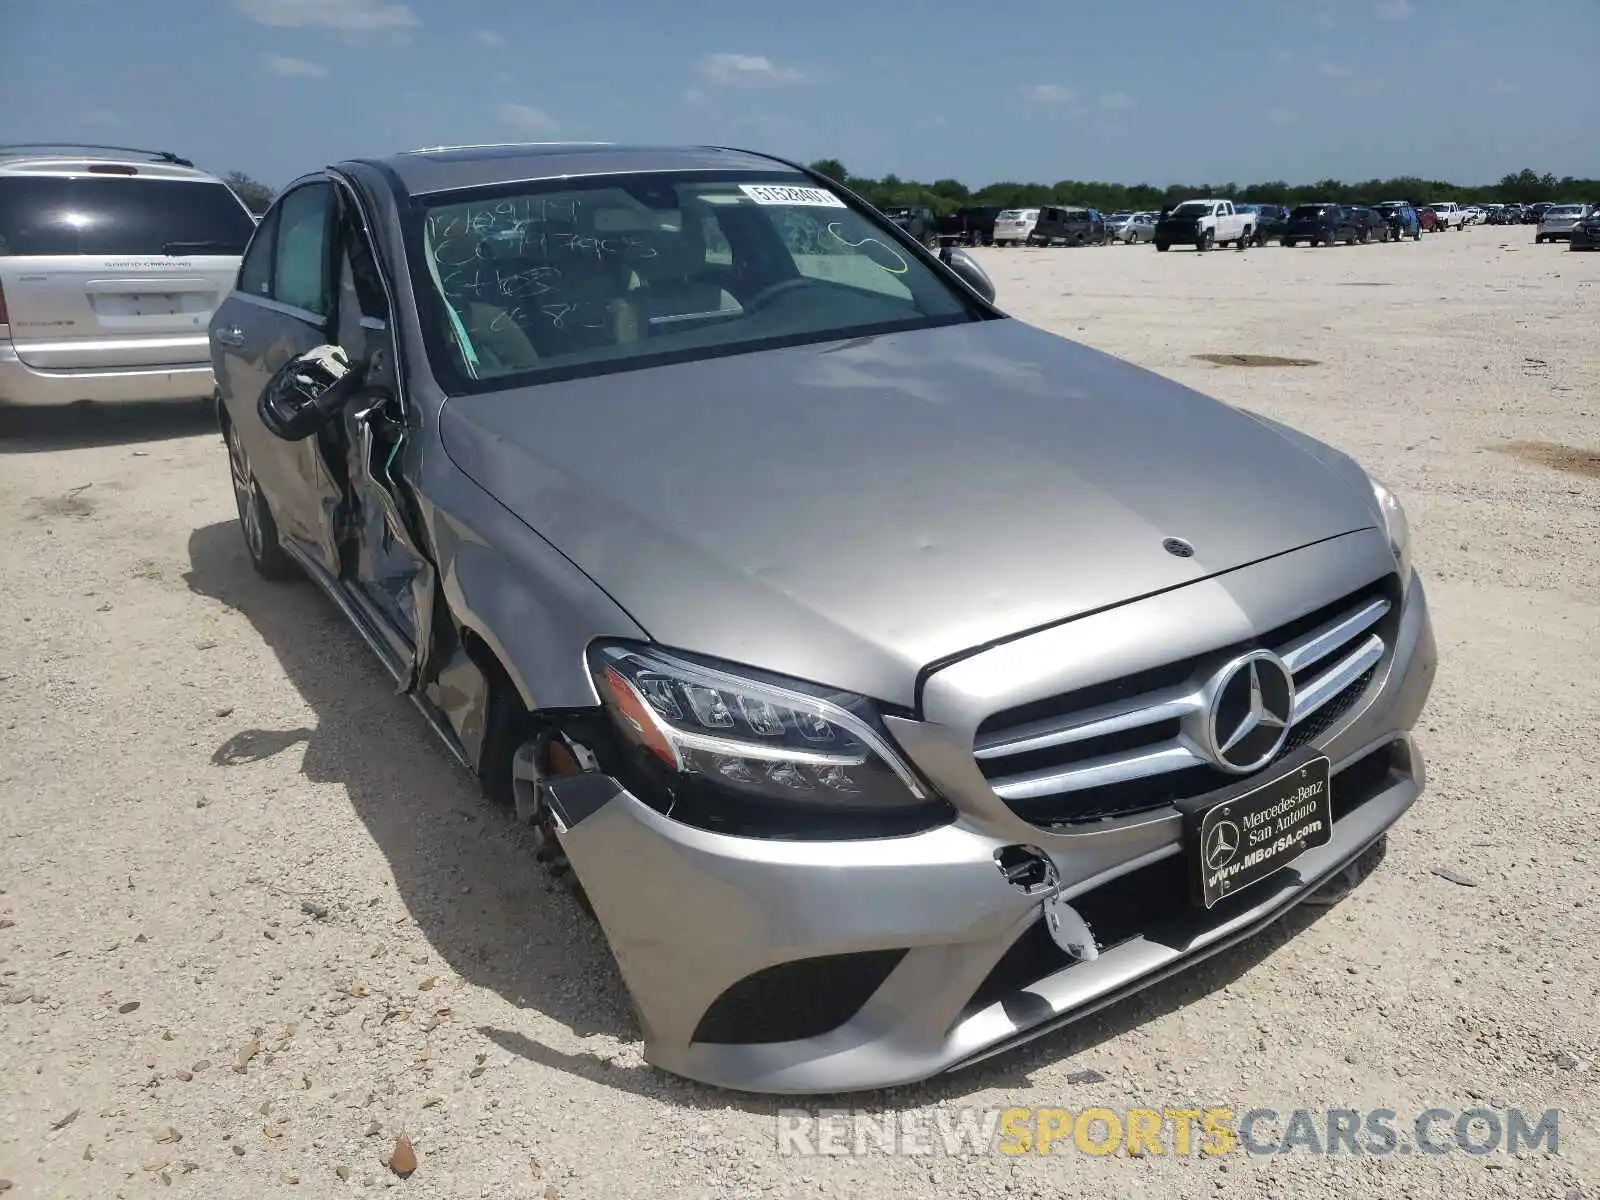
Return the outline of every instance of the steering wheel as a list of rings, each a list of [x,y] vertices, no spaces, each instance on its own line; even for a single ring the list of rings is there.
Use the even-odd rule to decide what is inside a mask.
[[[762,288],[745,303],[745,308],[753,310],[764,308],[783,295],[807,287],[819,285],[822,281],[808,276],[800,276],[777,281]]]

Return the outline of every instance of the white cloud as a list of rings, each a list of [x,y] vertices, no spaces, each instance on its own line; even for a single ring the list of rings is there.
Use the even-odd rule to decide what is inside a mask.
[[[504,35],[497,31],[488,29],[475,31],[472,35],[473,40],[485,46],[492,47],[503,47],[508,43]]]
[[[1069,104],[1076,100],[1076,92],[1057,84],[1034,84],[1023,89],[1024,97],[1038,104],[1051,105]]]
[[[1475,90],[1495,95],[1509,95],[1517,93],[1520,89],[1519,84],[1514,81],[1502,78],[1497,78],[1489,81],[1480,81],[1474,84]]]
[[[1107,112],[1124,112],[1130,110],[1134,107],[1134,102],[1128,94],[1123,92],[1114,92],[1101,95],[1099,99],[1100,107]]]
[[[410,29],[418,25],[418,19],[409,5],[388,0],[233,0],[233,7],[241,14],[262,24],[277,27],[323,27],[349,34],[383,34],[403,36]]]
[[[326,77],[328,73],[327,68],[317,63],[294,57],[274,55],[263,55],[261,60],[264,67],[273,74],[288,77],[296,76],[318,78]]]
[[[1323,77],[1333,79],[1348,79],[1352,73],[1350,68],[1343,65],[1326,62],[1321,62],[1317,68],[1317,74]]]
[[[758,86],[800,83],[805,76],[798,70],[776,64],[766,56],[732,53],[708,53],[699,60],[697,67],[699,74],[711,82],[721,85],[751,85]]]
[[[559,123],[551,116],[538,108],[518,103],[503,103],[496,107],[496,114],[504,124],[525,135],[535,137],[548,137],[559,131]]]
[[[1406,20],[1415,14],[1415,7],[1410,0],[1380,0],[1377,6],[1377,14],[1381,20]]]
[[[1298,116],[1291,110],[1280,107],[1274,107],[1266,110],[1265,115],[1269,122],[1280,127],[1285,127],[1295,124]]]
[[[1375,96],[1383,92],[1385,86],[1383,80],[1373,77],[1363,77],[1351,81],[1345,90],[1347,94],[1353,97],[1370,97]]]

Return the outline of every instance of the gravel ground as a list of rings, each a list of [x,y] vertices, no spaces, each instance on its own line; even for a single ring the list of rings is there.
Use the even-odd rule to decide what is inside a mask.
[[[438,1197],[1063,1195],[1295,1197],[1600,1195],[1600,937],[1596,821],[1600,814],[1600,257],[1533,245],[1528,230],[1480,228],[1393,246],[1158,255],[1150,247],[980,252],[1010,312],[1296,425],[1353,452],[1406,499],[1435,617],[1442,667],[1420,734],[1432,782],[1371,875],[1334,907],[1308,908],[1249,943],[1080,1025],[968,1072],[865,1101],[894,1107],[1048,1105],[1392,1108],[1405,1121],[1428,1107],[1562,1109],[1561,1156],[1243,1157],[780,1157],[771,1101],[715,1092],[649,1069],[604,944],[568,897],[544,883],[523,830],[483,803],[327,602],[307,586],[269,587],[250,573],[236,528],[222,449],[202,409],[170,408],[98,415],[12,414],[0,450],[0,737],[0,1173],[21,1197],[199,1195],[221,1199],[395,1188]],[[1198,361],[1203,353],[1315,359],[1315,366],[1250,367]],[[402,1131],[421,1163],[405,1182],[384,1165]]]

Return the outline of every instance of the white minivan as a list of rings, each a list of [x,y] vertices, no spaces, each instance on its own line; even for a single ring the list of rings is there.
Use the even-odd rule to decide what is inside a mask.
[[[1037,224],[1041,212],[1038,208],[1003,209],[996,217],[993,240],[994,245],[1001,246],[1026,244]]]
[[[242,253],[257,226],[253,216],[225,183],[172,153],[108,147],[29,146],[0,146],[0,407],[203,398],[215,390],[207,328],[211,314],[234,285]]]

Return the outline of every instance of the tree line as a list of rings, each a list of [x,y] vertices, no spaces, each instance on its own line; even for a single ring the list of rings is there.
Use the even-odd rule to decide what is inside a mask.
[[[1600,203],[1600,180],[1542,175],[1528,169],[1504,176],[1498,183],[1470,186],[1416,177],[1402,177],[1350,183],[1329,179],[1303,184],[1273,181],[1240,185],[1235,182],[1176,184],[1166,187],[1066,180],[1048,184],[1001,181],[973,190],[960,181],[949,177],[925,184],[890,174],[879,179],[850,175],[838,159],[822,159],[810,164],[811,169],[854,190],[878,208],[924,205],[943,215],[966,206],[1036,207],[1054,205],[1094,208],[1106,212],[1159,210],[1191,197],[1216,197],[1244,203],[1292,204],[1314,201],[1352,203],[1402,199],[1417,204],[1452,201],[1463,204],[1557,202]]]
[[[976,190],[951,177],[928,184],[887,175],[879,179],[850,175],[837,159],[824,159],[810,164],[811,169],[851,188],[879,208],[924,205],[943,215],[967,206],[1035,207],[1049,205],[1091,207],[1105,212],[1158,210],[1194,196],[1215,197],[1247,203],[1293,204],[1310,201],[1342,203],[1404,199],[1416,204],[1451,201],[1463,204],[1557,202],[1600,203],[1600,180],[1542,175],[1528,169],[1504,176],[1498,183],[1474,186],[1410,177],[1375,179],[1349,185],[1334,179],[1296,185],[1281,181],[1247,184],[1176,184],[1166,187],[1066,180],[1051,185],[1007,181],[992,183]],[[274,195],[273,189],[237,170],[224,179],[252,212],[263,213]]]

